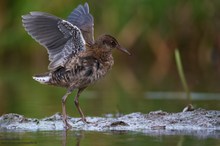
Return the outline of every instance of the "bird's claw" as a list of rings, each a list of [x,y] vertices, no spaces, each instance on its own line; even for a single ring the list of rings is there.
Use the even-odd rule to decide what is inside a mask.
[[[64,121],[64,126],[65,130],[71,129],[73,127],[66,121]]]
[[[91,124],[91,122],[89,122],[85,119],[87,118],[82,118],[80,119],[76,122],[82,121],[82,122],[87,124]]]

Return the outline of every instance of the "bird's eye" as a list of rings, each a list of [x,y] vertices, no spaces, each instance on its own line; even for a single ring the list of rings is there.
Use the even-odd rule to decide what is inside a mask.
[[[116,46],[116,42],[115,41],[111,41],[111,45],[114,46]]]

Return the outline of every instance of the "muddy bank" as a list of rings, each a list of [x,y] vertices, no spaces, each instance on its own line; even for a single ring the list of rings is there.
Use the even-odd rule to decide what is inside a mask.
[[[147,114],[139,113],[133,113],[117,117],[115,117],[112,115],[107,115],[104,117],[87,117],[87,120],[92,123],[86,124],[79,120],[79,118],[68,117],[68,120],[72,127],[72,130],[98,131],[129,131],[142,132],[151,135],[158,134],[158,130],[162,134],[167,134],[172,135],[184,133],[206,134],[210,134],[220,138],[220,111],[209,110],[201,109],[195,109],[197,110],[175,113],[170,113],[162,111],[154,111]],[[57,113],[51,116],[42,119],[38,119],[28,118],[18,114],[11,113],[0,116],[0,131],[14,130],[36,131],[43,130],[41,131],[54,130],[63,130],[64,127],[61,114]]]

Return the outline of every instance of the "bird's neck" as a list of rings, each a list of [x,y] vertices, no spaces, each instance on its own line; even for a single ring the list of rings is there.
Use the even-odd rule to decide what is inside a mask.
[[[101,51],[97,54],[98,56],[101,60],[102,61],[107,62],[105,61],[109,61],[113,59],[112,54],[112,52],[110,51],[102,51],[104,50]]]
[[[97,59],[106,69],[106,71],[110,70],[114,63],[114,58],[113,60],[112,52],[110,51],[104,50],[104,49],[92,46],[93,47],[89,47],[87,48],[85,53],[83,53],[84,55],[82,56],[91,56]]]
[[[93,55],[91,56],[93,56],[99,60],[103,62],[107,62],[113,60],[112,53],[112,51],[108,50],[98,47],[89,47],[88,51]]]

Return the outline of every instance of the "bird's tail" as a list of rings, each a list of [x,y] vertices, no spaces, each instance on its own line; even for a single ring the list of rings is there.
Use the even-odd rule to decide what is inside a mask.
[[[47,74],[39,75],[35,75],[34,74],[33,79],[41,83],[42,84],[50,84],[51,77],[49,73],[45,73]]]

